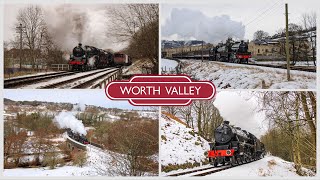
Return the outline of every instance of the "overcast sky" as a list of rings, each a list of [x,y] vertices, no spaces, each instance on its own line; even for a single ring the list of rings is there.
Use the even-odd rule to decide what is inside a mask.
[[[252,95],[252,92],[246,91],[222,91],[218,93],[214,105],[219,109],[220,113],[225,120],[230,121],[230,124],[237,126],[244,130],[246,130],[250,132],[256,136],[259,137],[264,134],[265,134],[268,129],[265,118],[265,113],[260,111],[258,107],[258,101],[257,97]]]
[[[83,90],[85,89],[77,90],[70,90],[64,89],[66,90],[4,90],[4,98],[6,98],[17,101],[22,101],[24,100],[29,101],[33,101],[38,100],[36,101],[57,102],[66,102],[75,104],[78,103],[89,105],[93,105],[98,106],[109,108],[130,109],[147,109],[147,107],[133,106],[127,101],[112,101],[108,99],[104,93],[104,90],[100,89],[94,90]]]
[[[197,3],[169,4],[162,5],[161,10],[162,39],[178,39],[182,37],[176,34],[181,34],[190,29],[198,27],[202,27],[202,30],[198,29],[194,30],[195,33],[208,34],[211,32],[219,33],[219,30],[225,33],[238,33],[241,31],[241,27],[232,26],[228,29],[224,29],[223,27],[228,25],[228,21],[241,22],[245,27],[245,31],[244,38],[251,40],[255,31],[262,29],[272,35],[278,30],[285,27],[285,18],[284,14],[285,10],[285,2],[288,2],[289,12],[289,23],[300,23],[302,14],[310,12],[318,12],[320,5],[320,1],[316,0],[307,0],[303,1],[299,0],[247,0],[243,1],[233,0],[212,0],[211,3],[206,2],[206,3],[197,1]],[[196,21],[188,17],[191,12],[196,16],[201,17],[201,19]],[[218,18],[224,15],[229,16],[231,20],[224,20],[224,22],[220,22]],[[172,17],[172,13],[179,13],[181,14],[179,18]],[[187,27],[186,23],[190,23],[190,27]],[[189,39],[197,39],[197,37],[192,37]],[[201,22],[204,18],[206,22]],[[182,25],[184,29],[179,29]],[[171,29],[176,29],[176,32]],[[196,36],[200,37],[202,36],[198,35]]]
[[[47,4],[5,4],[4,9],[4,40],[7,41],[14,39],[17,34],[15,29],[17,21],[17,16],[20,10],[27,7],[31,5],[36,5],[40,6],[43,10],[44,18],[49,28],[49,32],[55,35],[54,39],[58,44],[64,48],[71,49],[79,43],[78,39],[72,36],[72,32],[75,29],[72,23],[73,18],[79,14],[86,19],[84,26],[84,30],[82,39],[82,43],[104,49],[112,49],[118,51],[124,48],[128,44],[121,42],[121,43],[114,38],[107,35],[108,23],[110,19],[108,18],[107,9],[113,5],[103,4],[65,4],[57,3],[51,4],[45,3]]]

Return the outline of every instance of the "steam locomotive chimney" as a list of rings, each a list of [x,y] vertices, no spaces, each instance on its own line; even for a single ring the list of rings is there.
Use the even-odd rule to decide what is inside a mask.
[[[228,121],[223,121],[224,124],[229,125],[230,122]]]

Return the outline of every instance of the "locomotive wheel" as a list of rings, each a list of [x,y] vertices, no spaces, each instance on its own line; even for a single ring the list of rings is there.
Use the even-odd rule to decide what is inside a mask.
[[[246,162],[244,155],[242,155],[241,158],[242,164],[245,164]]]
[[[236,160],[235,156],[233,156],[230,161],[231,162],[231,166],[236,166],[237,163]]]
[[[216,159],[211,159],[210,164],[215,167],[217,167],[218,164]]]
[[[239,156],[237,159],[237,164],[240,165],[242,164],[241,158]]]
[[[224,167],[226,163],[225,160],[223,160],[222,164]]]

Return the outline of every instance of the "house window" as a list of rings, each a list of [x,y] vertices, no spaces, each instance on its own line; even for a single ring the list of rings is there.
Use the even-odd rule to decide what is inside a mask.
[[[267,48],[265,52],[268,53],[268,49]]]
[[[260,53],[260,49],[258,49],[258,53]]]

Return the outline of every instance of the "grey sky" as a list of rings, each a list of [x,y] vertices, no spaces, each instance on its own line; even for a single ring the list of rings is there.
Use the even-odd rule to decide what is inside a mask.
[[[109,20],[107,12],[107,8],[113,5],[108,4],[68,4],[59,3],[55,3],[35,4],[4,4],[4,41],[9,41],[15,38],[17,34],[15,29],[17,20],[16,19],[20,9],[22,9],[31,5],[37,5],[43,8],[44,13],[44,17],[49,28],[49,32],[54,31],[51,33],[63,32],[58,34],[54,38],[55,41],[58,41],[59,46],[66,49],[71,49],[79,43],[77,39],[71,36],[70,32],[74,28],[70,27],[69,22],[72,19],[71,12],[76,13],[84,14],[87,18],[82,43],[94,46],[105,49],[112,49],[118,51],[124,48],[128,44],[126,43],[117,41],[117,38],[111,37],[107,34],[108,30]],[[61,14],[63,7],[66,12],[70,11],[70,16],[66,13],[62,15],[58,13],[60,12]],[[65,27],[65,31],[60,30]],[[69,26],[63,26],[68,24]]]
[[[265,120],[265,116],[264,112],[260,112],[258,106],[259,106],[258,101],[256,97],[252,95],[252,92],[246,91],[222,91],[218,93],[216,99],[214,103],[217,108],[219,109],[220,113],[224,119],[230,121],[230,123],[239,127],[252,133],[258,137],[266,133],[267,129],[267,121]]]
[[[304,1],[298,0],[247,0],[243,1],[231,0],[213,0],[208,2],[198,1],[195,3],[173,4],[166,4],[162,5],[161,10],[161,26],[165,26],[167,21],[170,17],[171,13],[174,8],[182,9],[184,8],[196,11],[198,11],[211,18],[216,16],[229,15],[231,19],[238,22],[242,22],[243,25],[246,25],[245,30],[246,32],[244,38],[251,40],[255,31],[262,29],[270,34],[274,34],[278,30],[285,27],[285,18],[284,14],[285,8],[285,3],[288,2],[289,10],[289,23],[297,23],[301,22],[301,17],[303,13],[313,12],[317,12],[320,6],[320,1],[316,0],[308,0]],[[184,19],[184,21],[188,22],[188,19]]]
[[[104,90],[100,89],[94,90],[83,90],[85,89],[77,90],[69,90],[64,90],[4,90],[4,97],[12,100],[21,101],[25,100],[30,101],[38,100],[36,101],[59,102],[67,102],[75,104],[76,103],[80,103],[90,105],[94,105],[109,108],[109,107],[113,108],[128,109],[148,109],[148,107],[133,106],[127,101],[112,101],[105,96]]]

